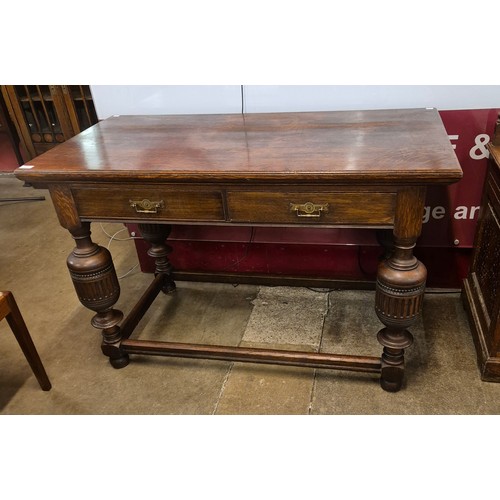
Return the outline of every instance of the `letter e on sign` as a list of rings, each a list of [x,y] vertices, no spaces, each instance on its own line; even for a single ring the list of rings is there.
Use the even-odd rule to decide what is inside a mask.
[[[433,218],[437,220],[442,219],[444,216],[446,211],[444,207],[442,206],[436,206],[432,211],[432,218]]]

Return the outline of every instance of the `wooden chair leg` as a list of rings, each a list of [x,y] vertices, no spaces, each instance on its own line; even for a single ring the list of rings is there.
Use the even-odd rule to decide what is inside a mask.
[[[8,292],[0,292],[0,319],[6,318],[8,323],[18,342],[30,366],[40,385],[43,391],[47,391],[51,389],[51,384],[30,335],[26,325],[12,293]]]

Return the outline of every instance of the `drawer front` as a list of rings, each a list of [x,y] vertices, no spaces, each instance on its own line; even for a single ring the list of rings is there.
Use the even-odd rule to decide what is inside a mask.
[[[229,217],[232,222],[249,222],[294,224],[383,225],[389,225],[393,223],[396,200],[396,192],[357,192],[353,191],[345,192],[318,192],[246,191],[236,191],[227,192],[227,202]]]
[[[183,221],[224,221],[222,194],[219,190],[187,190],[156,187],[132,188],[124,186],[116,190],[104,190],[97,188],[76,188],[72,190],[79,214],[83,218],[100,218],[132,220],[138,219],[178,220]]]

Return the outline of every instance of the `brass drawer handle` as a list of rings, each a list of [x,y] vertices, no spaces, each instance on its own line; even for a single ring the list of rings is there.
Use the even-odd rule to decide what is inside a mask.
[[[306,217],[319,218],[322,212],[328,212],[329,204],[315,204],[311,202],[308,202],[303,204],[298,204],[290,203],[290,212],[296,212],[297,217]]]
[[[135,209],[136,213],[143,213],[154,214],[158,213],[159,209],[164,208],[164,200],[156,201],[151,201],[147,199],[142,200],[129,200],[130,206]]]

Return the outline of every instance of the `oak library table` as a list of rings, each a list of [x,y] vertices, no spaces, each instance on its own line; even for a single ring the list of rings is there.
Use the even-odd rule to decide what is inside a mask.
[[[14,175],[36,188],[49,189],[60,224],[70,232],[77,245],[66,260],[80,303],[96,313],[90,324],[103,331],[102,351],[115,369],[127,366],[130,354],[172,356],[267,363],[379,373],[382,389],[398,392],[404,377],[404,350],[413,343],[408,329],[421,313],[427,270],[413,255],[413,248],[421,231],[426,185],[455,183],[463,174],[438,113],[435,109],[215,115],[117,116],[106,119],[17,169]],[[379,265],[375,298],[375,311],[384,326],[376,335],[384,350],[381,357],[319,353],[164,342],[130,339],[132,332],[160,291],[167,293],[176,289],[166,240],[174,223],[191,224],[393,228],[394,246],[391,257]],[[117,221],[137,224],[144,239],[152,245],[148,253],[156,261],[156,272],[151,284],[124,320],[122,312],[113,308],[121,291],[110,253],[91,240],[90,224],[94,221]]]

